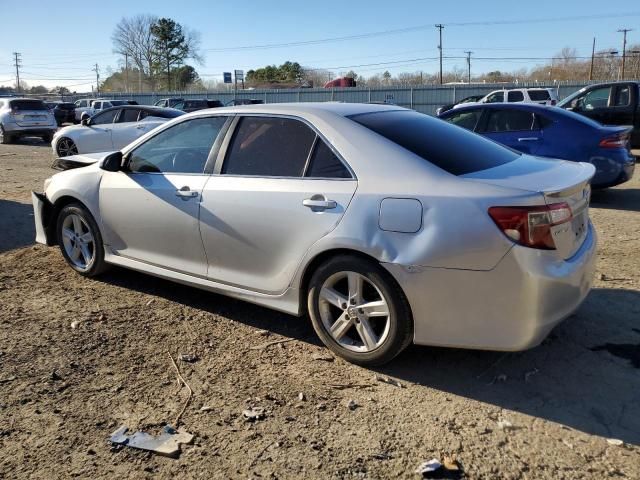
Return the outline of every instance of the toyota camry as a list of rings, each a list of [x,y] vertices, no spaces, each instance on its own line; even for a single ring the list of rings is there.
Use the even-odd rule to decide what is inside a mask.
[[[110,265],[117,265],[308,318],[320,338],[333,352],[359,365],[375,365],[388,362],[412,342],[416,344],[513,351],[537,346],[555,325],[575,311],[589,292],[595,269],[596,235],[589,219],[590,180],[595,171],[591,164],[537,158],[504,147],[455,125],[398,106],[330,103],[239,106],[198,111],[169,121],[125,147],[122,151],[65,157],[58,168],[67,169],[46,180],[43,193],[33,193],[37,242],[58,246],[69,267],[88,278],[100,274]]]

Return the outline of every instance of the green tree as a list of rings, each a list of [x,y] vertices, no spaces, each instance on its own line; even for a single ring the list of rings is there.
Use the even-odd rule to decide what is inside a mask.
[[[194,67],[190,65],[184,65],[173,70],[174,74],[174,77],[177,88],[181,89],[185,87],[199,82],[200,78]]]
[[[198,50],[199,37],[196,32],[185,31],[181,25],[173,20],[168,18],[161,18],[151,26],[152,43],[154,54],[154,72],[160,74],[166,74],[166,88],[171,90],[171,74],[172,70],[183,65],[186,59],[191,58],[200,64],[201,60]]]

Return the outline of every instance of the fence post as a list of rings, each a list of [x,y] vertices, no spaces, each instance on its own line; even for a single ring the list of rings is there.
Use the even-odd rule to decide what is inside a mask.
[[[264,103],[266,104],[268,103],[267,98],[267,91],[265,91],[264,94]]]
[[[300,101],[301,97],[301,92],[302,91],[298,90],[297,95],[297,102],[300,103],[301,99]]]
[[[331,101],[334,101],[334,88],[332,88],[331,91]]]
[[[371,89],[369,86],[368,91],[368,102],[371,103]]]
[[[456,103],[456,88],[454,84],[453,89],[453,103]]]
[[[410,90],[410,108],[413,109],[413,87],[411,87]]]

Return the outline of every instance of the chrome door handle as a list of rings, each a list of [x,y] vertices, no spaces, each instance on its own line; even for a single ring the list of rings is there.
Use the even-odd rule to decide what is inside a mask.
[[[518,141],[522,142],[527,141],[537,141],[540,139],[537,137],[521,137],[523,138],[518,138]]]
[[[175,191],[177,196],[184,198],[191,198],[196,197],[200,194],[196,191],[190,190],[189,186],[185,186]]]
[[[303,206],[310,208],[314,211],[319,211],[331,209],[335,209],[337,206],[337,202],[333,200],[329,200],[319,196],[314,196],[311,198],[303,200]]]

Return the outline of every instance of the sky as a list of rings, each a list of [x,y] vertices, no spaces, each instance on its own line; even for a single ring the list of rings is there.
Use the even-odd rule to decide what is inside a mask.
[[[438,31],[433,25],[443,23],[443,56],[445,71],[454,67],[466,69],[465,51],[471,51],[472,74],[496,70],[509,71],[542,63],[565,47],[576,48],[580,56],[590,56],[594,35],[597,49],[610,48],[622,51],[622,28],[632,28],[627,43],[640,44],[640,2],[623,0],[615,3],[615,8],[608,8],[605,2],[589,0],[538,1],[532,2],[458,0],[449,2],[420,0],[350,0],[342,2],[306,2],[298,0],[240,1],[111,0],[104,2],[65,0],[57,10],[53,1],[0,0],[2,27],[0,31],[0,85],[14,85],[13,52],[21,52],[21,78],[30,85],[67,86],[73,91],[90,91],[95,82],[94,64],[98,64],[103,79],[110,68],[116,69],[120,58],[112,52],[111,33],[121,17],[143,14],[170,17],[185,26],[200,32],[205,64],[195,66],[203,80],[221,80],[223,71],[256,69],[269,64],[280,64],[288,60],[310,67],[327,68],[338,73],[352,70],[366,77],[389,70],[393,74],[419,71],[434,73],[438,71]]]

